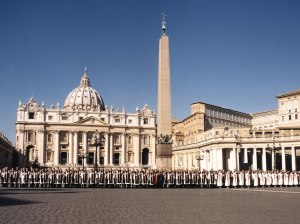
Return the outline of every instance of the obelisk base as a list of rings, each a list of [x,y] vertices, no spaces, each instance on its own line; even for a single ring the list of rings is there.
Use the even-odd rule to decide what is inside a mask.
[[[157,144],[156,162],[156,165],[157,169],[172,169],[172,144],[170,143],[162,143],[164,144],[158,143],[160,144]]]

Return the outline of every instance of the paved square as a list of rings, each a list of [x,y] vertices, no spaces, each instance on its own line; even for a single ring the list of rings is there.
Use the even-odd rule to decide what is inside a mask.
[[[299,223],[300,193],[300,188],[230,189],[16,189],[2,188],[0,191],[0,223],[23,223],[21,224],[47,223],[161,223],[256,223],[272,224],[279,223]]]

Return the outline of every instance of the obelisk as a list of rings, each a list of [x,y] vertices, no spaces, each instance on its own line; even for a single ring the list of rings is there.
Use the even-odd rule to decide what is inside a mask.
[[[159,41],[159,50],[158,73],[158,97],[157,120],[157,141],[156,164],[158,169],[171,168],[172,166],[172,147],[171,112],[171,101],[170,78],[170,66],[169,43],[169,39],[166,32],[166,24],[165,15],[163,12],[162,31],[162,35]]]

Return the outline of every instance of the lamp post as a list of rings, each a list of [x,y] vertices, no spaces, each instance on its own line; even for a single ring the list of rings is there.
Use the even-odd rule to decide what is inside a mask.
[[[97,154],[98,156],[98,149],[99,145],[100,147],[104,145],[105,141],[105,139],[103,135],[100,139],[99,134],[97,129],[93,137],[93,139],[90,139],[89,137],[89,141],[92,142],[88,145],[93,146],[96,148],[95,161],[95,163],[94,166],[96,170],[98,167]]]
[[[276,170],[276,164],[277,166],[276,161],[276,151],[278,151],[278,149],[276,149],[275,142],[275,137],[271,138],[273,139],[273,144],[272,148],[268,146],[270,145],[268,144],[267,143],[267,148],[271,151],[273,155],[272,160],[273,158],[273,170]],[[279,148],[281,148],[281,144],[279,142]]]
[[[205,159],[204,158],[204,155],[201,153],[198,155],[199,154],[195,155],[195,159],[199,161],[199,171],[201,171],[201,160]]]
[[[87,152],[86,154],[82,153],[83,154],[79,153],[78,156],[80,159],[81,157],[82,163],[83,168],[82,166],[83,170],[84,168],[84,159],[88,157],[89,154]]]

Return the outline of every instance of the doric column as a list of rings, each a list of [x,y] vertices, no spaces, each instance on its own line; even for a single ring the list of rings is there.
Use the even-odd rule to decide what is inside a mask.
[[[252,168],[253,170],[257,170],[257,151],[255,147],[253,149],[253,155],[252,160],[253,160],[252,164]]]
[[[237,150],[238,149],[234,148],[232,150],[232,170],[237,170]]]
[[[134,164],[137,166],[141,165],[140,164],[140,160],[139,156],[140,150],[140,138],[139,134],[135,134],[133,138],[134,138]]]
[[[244,148],[243,152],[244,150],[244,163],[248,163],[248,157],[247,148]]]
[[[267,170],[266,157],[266,149],[264,146],[262,149],[262,170],[265,171]]]
[[[183,155],[183,165],[184,169],[187,169],[188,165],[188,162],[187,155],[185,152]]]
[[[74,132],[74,148],[73,153],[74,151],[73,156],[73,164],[78,164],[78,132]]]
[[[239,155],[241,154],[239,154],[241,150],[241,148],[240,144],[237,144],[236,153],[237,164],[236,162],[237,166],[236,164],[237,168],[237,171],[241,170],[240,169],[240,160]]]
[[[214,151],[211,147],[210,152],[210,160],[209,167],[210,171],[212,169],[214,169],[214,157],[213,153],[214,155]]]
[[[222,149],[218,149],[218,169],[221,170],[223,169],[223,149],[221,148]]]
[[[291,148],[291,158],[292,156],[291,160],[292,164],[291,163],[292,167],[292,171],[296,171],[296,157],[295,148],[293,145]]]
[[[45,130],[38,130],[38,137],[37,135],[38,142],[37,140],[38,146],[38,161],[42,166],[45,162],[45,153],[46,149],[45,148]]]
[[[285,151],[285,147],[283,146],[281,147],[281,151],[282,165],[282,170],[286,170],[286,164]]]
[[[126,145],[126,133],[122,133],[122,143],[121,156],[121,160],[120,164],[123,165],[125,165],[126,161],[126,151],[125,153]]]
[[[68,152],[69,156],[68,155],[69,160],[68,162],[69,164],[73,164],[73,156],[74,158],[73,153],[74,153],[73,138],[73,133],[71,130],[69,133],[69,148]]]
[[[84,164],[87,164],[87,158],[86,156],[88,152],[88,145],[87,136],[87,132],[84,132],[82,133],[83,137],[82,135],[83,141],[83,148],[84,158],[85,156],[84,160]]]
[[[112,131],[110,134],[110,146],[109,153],[110,151],[109,161],[109,165],[111,165],[112,167],[113,163],[113,156],[114,146],[114,142],[112,141],[114,141],[113,137],[114,139],[114,134]]]
[[[54,134],[54,165],[58,165],[59,163],[59,156],[60,152],[59,145],[60,147],[59,135],[59,131],[55,131]]]
[[[200,162],[201,167],[198,167],[201,168],[202,171],[203,169],[207,170],[207,152],[208,151],[204,150],[203,150],[202,154],[203,152],[203,156],[202,165]]]
[[[109,163],[109,144],[110,140],[109,137],[109,133],[105,133],[105,146],[104,151],[105,149],[104,165],[107,166]]]
[[[272,167],[271,165],[273,171],[275,168],[275,163],[274,165],[275,159],[275,155],[276,157],[275,152],[273,149],[273,147],[271,152],[272,160]]]
[[[99,136],[97,136],[99,139],[101,144],[98,146],[97,151],[97,165],[101,164],[100,163],[101,152],[102,144],[101,146],[102,142],[103,134],[104,133],[99,134]]]

